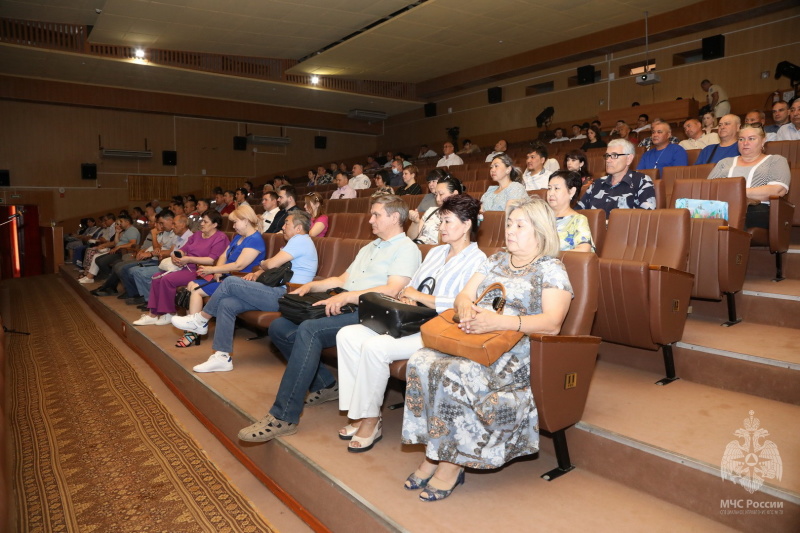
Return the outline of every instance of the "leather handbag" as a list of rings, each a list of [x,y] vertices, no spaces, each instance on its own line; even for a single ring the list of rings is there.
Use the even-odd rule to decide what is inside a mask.
[[[395,298],[378,293],[365,293],[359,297],[359,322],[363,325],[380,334],[387,334],[393,337],[398,338],[418,333],[421,325],[437,315],[436,310],[419,304],[406,304]],[[435,281],[431,276],[421,282],[418,291],[423,292],[428,289],[432,295],[435,285]]]
[[[466,358],[486,366],[490,366],[505,353],[518,343],[524,334],[517,331],[498,331],[481,334],[469,334],[462,331],[458,325],[458,320],[454,309],[449,309],[421,326],[422,341],[425,346],[447,354]],[[489,291],[497,289],[502,291],[503,296],[495,299],[493,306],[497,312],[501,314],[505,303],[505,287],[499,283],[493,283],[487,287],[474,303],[480,302]]]
[[[204,283],[198,283],[197,287],[190,290],[186,287],[179,287],[176,292],[174,301],[176,308],[188,309],[190,301],[191,293],[195,289],[204,287],[213,281],[213,277],[212,280],[207,281]]]
[[[300,324],[306,320],[312,320],[326,317],[325,305],[315,306],[313,304],[345,291],[343,288],[333,288],[325,292],[309,293],[301,296],[297,294],[286,294],[278,299],[279,310],[282,316],[296,324]],[[357,305],[348,304],[341,307],[341,313],[352,313],[358,309]]]
[[[280,266],[266,270],[257,277],[256,281],[270,287],[276,287],[288,284],[293,276],[292,264],[290,260]]]

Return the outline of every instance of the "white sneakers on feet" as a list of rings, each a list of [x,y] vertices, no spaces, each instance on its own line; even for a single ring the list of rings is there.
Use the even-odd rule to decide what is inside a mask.
[[[96,281],[85,276],[78,279],[78,282],[81,284],[90,284],[95,282]]]
[[[166,325],[170,324],[173,316],[172,314],[167,313],[156,317],[151,316],[148,314],[143,314],[139,319],[131,324],[138,326],[151,325]]]
[[[193,371],[198,373],[219,372],[224,372],[233,370],[232,360],[228,353],[217,351],[213,354],[212,354],[206,362],[193,367]]]
[[[171,322],[175,327],[182,330],[196,333],[200,335],[204,335],[208,333],[208,321],[199,313],[183,316],[173,316]]]

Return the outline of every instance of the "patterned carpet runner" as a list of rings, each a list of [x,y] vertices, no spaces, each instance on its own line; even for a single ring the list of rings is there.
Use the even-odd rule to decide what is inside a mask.
[[[150,531],[177,532],[207,531],[270,532],[272,528],[231,485],[149,389],[115,347],[121,340],[105,338],[79,304],[76,297],[52,275],[3,282],[4,296],[11,298],[12,316],[4,316],[6,326],[32,333],[28,336],[8,335],[8,362],[7,390],[10,397],[10,431],[16,456],[14,473],[19,531],[145,532]]]

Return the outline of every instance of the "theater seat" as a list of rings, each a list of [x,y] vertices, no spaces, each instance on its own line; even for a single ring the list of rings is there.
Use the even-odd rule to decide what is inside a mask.
[[[372,233],[371,228],[368,223],[369,218],[366,213],[334,213],[329,215],[329,227],[325,238],[361,238],[365,239],[369,238]],[[353,200],[346,200],[349,202],[355,201]]]
[[[765,144],[764,148],[765,154],[774,154],[781,155],[787,159],[791,168],[795,168],[800,167],[800,141],[796,140],[791,140],[789,141],[772,141]]]
[[[747,201],[745,193],[745,178],[728,178],[726,179],[682,179],[675,182],[671,204],[678,198],[698,199],[723,201],[728,203],[728,220],[713,218],[693,218],[690,222],[690,246],[689,261],[687,270],[695,276],[692,292],[692,298],[720,301],[725,294],[728,306],[728,320],[723,326],[733,326],[742,320],[737,317],[735,301],[735,293],[741,291],[744,283],[749,255],[751,236],[744,228]]]
[[[665,191],[667,197],[671,199],[675,181],[681,179],[706,179],[716,164],[711,163],[699,165],[685,166],[666,167],[662,170],[661,179],[664,183]],[[674,204],[665,207],[673,208]]]
[[[591,234],[595,245],[595,253],[600,254],[606,235],[606,227],[607,219],[605,211],[601,209],[587,209],[585,210],[580,210],[579,213],[587,217]]]
[[[656,351],[661,347],[667,376],[657,384],[665,385],[677,379],[671,345],[681,339],[685,324],[694,276],[686,271],[689,253],[690,233],[690,220],[688,210],[682,209],[643,210],[639,209],[615,209],[611,211],[606,238],[600,256],[600,294],[597,317],[591,333],[606,341]]]
[[[784,280],[782,261],[783,254],[788,251],[790,243],[792,222],[794,217],[795,207],[787,197],[770,196],[770,213],[769,228],[750,228],[746,230],[752,235],[751,246],[759,246],[768,247],[771,254],[775,254],[776,262],[776,276],[772,280],[777,282]]]
[[[479,248],[483,249],[504,246],[505,244],[505,213],[502,211],[486,211],[483,215],[483,221],[479,224],[477,240]]]

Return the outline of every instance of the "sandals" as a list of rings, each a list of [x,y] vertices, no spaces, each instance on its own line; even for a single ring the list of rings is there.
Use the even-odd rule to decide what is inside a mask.
[[[349,424],[340,429],[338,436],[342,440],[351,440],[352,438],[358,430],[358,426],[356,426]]]
[[[404,484],[404,488],[407,490],[418,490],[426,487],[431,478],[435,475],[435,471],[427,478],[422,478],[416,475],[416,471],[409,476]]]
[[[319,390],[308,395],[304,402],[304,406],[315,406],[324,403],[336,400],[339,398],[339,386],[338,383],[331,387]]]
[[[465,480],[465,472],[462,468],[453,486],[449,489],[438,489],[432,486],[428,483],[427,487],[419,495],[420,500],[426,502],[430,502],[442,500],[450,496],[457,486],[463,484]]]
[[[238,438],[243,441],[250,442],[266,442],[278,437],[291,435],[297,432],[297,424],[290,423],[277,419],[268,413],[266,416],[259,421],[239,431]]]
[[[175,347],[182,348],[187,348],[193,345],[199,346],[201,343],[201,336],[195,332],[186,331],[183,336],[176,342]]]
[[[366,452],[372,449],[376,443],[382,439],[382,419],[379,419],[372,433],[369,437],[360,437],[356,435],[353,435],[348,446],[348,452],[357,453],[361,453]],[[360,446],[354,446],[354,444],[358,444]]]

